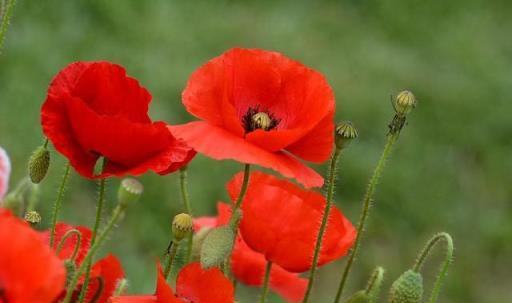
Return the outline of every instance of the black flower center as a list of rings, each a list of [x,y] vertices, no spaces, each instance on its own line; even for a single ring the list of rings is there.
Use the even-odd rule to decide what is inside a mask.
[[[275,118],[273,114],[272,114],[267,111],[260,111],[258,107],[254,108],[250,107],[242,118],[242,124],[245,130],[246,134],[258,129],[261,129],[265,131],[269,131],[277,127],[280,121],[280,120]]]

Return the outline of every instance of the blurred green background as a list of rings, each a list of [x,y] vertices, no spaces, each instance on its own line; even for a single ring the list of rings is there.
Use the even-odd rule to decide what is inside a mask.
[[[396,277],[411,265],[417,252],[433,233],[444,230],[453,234],[456,246],[456,256],[439,302],[511,302],[512,236],[512,188],[510,174],[512,170],[512,91],[512,6],[509,1],[419,1],[376,0],[362,1],[113,1],[30,1],[18,0],[0,62],[0,144],[10,153],[13,164],[12,186],[26,174],[26,161],[32,150],[43,141],[39,121],[39,108],[45,97],[48,83],[62,67],[76,60],[108,60],[121,64],[153,93],[152,118],[181,124],[192,119],[181,105],[180,94],[191,72],[207,60],[234,46],[255,47],[279,51],[323,73],[334,88],[338,104],[336,118],[353,120],[361,136],[347,151],[341,160],[340,183],[336,195],[337,203],[352,221],[357,221],[365,186],[383,146],[388,123],[393,114],[388,97],[404,88],[412,89],[419,100],[419,106],[412,114],[380,184],[363,248],[348,286],[351,291],[360,288],[374,266],[381,265],[387,269],[385,291]],[[130,209],[124,221],[114,233],[105,252],[112,251],[120,257],[130,280],[130,293],[152,292],[154,288],[154,259],[163,253],[169,239],[170,220],[181,208],[177,174],[161,177],[150,173],[142,178],[147,189],[142,202]],[[242,166],[231,161],[216,162],[200,155],[190,164],[189,179],[193,208],[197,215],[215,214],[215,201],[227,199],[224,184]],[[73,174],[64,204],[63,218],[71,223],[92,225],[95,208],[95,184]],[[313,302],[332,302],[343,264],[342,260],[321,268]],[[54,154],[49,178],[43,182],[40,208],[47,228],[51,206],[65,161],[60,155]],[[426,279],[428,294],[440,259],[441,254],[429,261]],[[242,288],[239,296],[241,303],[254,301],[259,290]],[[118,179],[109,182],[109,206],[113,205]],[[273,296],[269,302],[283,302]],[[326,167],[316,167],[323,173]]]

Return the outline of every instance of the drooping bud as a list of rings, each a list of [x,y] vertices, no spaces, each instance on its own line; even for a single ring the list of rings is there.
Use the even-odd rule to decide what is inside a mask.
[[[417,103],[416,99],[414,95],[411,91],[405,90],[398,94],[395,100],[395,104],[394,104],[397,114],[404,116],[408,114],[416,105]]]
[[[360,290],[352,295],[346,302],[347,303],[368,303],[369,301],[369,297],[365,290]]]
[[[390,290],[389,303],[420,303],[422,299],[423,291],[423,279],[421,274],[412,270],[406,270],[392,285]]]
[[[36,149],[30,157],[28,166],[29,174],[31,181],[35,184],[39,184],[45,177],[47,173],[50,163],[50,153],[48,149],[44,144]]]
[[[28,211],[25,215],[24,220],[25,218],[25,221],[30,223],[32,225],[36,225],[40,223],[42,219],[40,214],[36,211]]]
[[[336,126],[335,133],[335,143],[337,148],[340,149],[346,148],[352,141],[354,139],[358,137],[358,134],[356,129],[350,121],[345,121],[340,123]]]
[[[214,229],[209,232],[204,241],[202,246],[201,253],[200,261],[203,268],[210,268],[216,266],[220,266],[224,261],[230,254],[232,250],[234,242],[234,233],[232,229],[229,225],[225,225]]]
[[[118,201],[121,206],[126,207],[131,204],[136,203],[140,198],[143,192],[144,188],[142,184],[137,180],[133,178],[126,178],[122,180],[118,190]]]
[[[186,237],[193,229],[193,223],[192,218],[189,214],[183,213],[182,213],[175,216],[172,223],[172,230],[174,237],[175,241],[179,242],[180,241]]]

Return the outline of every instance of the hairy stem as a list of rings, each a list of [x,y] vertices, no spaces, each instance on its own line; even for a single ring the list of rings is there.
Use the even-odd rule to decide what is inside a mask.
[[[52,213],[51,225],[50,238],[50,247],[54,247],[53,246],[55,239],[55,230],[59,213],[62,205],[62,201],[70,172],[70,163],[68,162],[65,167],[65,171],[63,176],[61,182],[58,192],[58,194],[53,206]]]
[[[308,286],[302,303],[308,303],[314,283],[315,279],[316,271],[322,245],[323,238],[327,225],[329,216],[332,205],[332,201],[334,193],[335,187],[336,168],[338,160],[342,150],[340,148],[336,148],[331,159],[329,170],[326,205],[324,211],[322,220],[318,234],[314,251],[313,260],[312,266],[310,270]]]
[[[60,255],[59,254],[63,247],[67,239],[72,235],[76,235],[77,239],[77,241],[70,259],[74,261],[77,255],[82,242],[82,235],[80,231],[76,229],[70,229],[63,235],[57,247],[56,251],[56,255]]]
[[[266,302],[266,298],[269,290],[269,285],[271,270],[272,266],[272,262],[268,261],[267,261],[264,278],[262,292],[260,298],[260,303],[264,303]]]
[[[169,276],[172,268],[172,266],[178,250],[179,242],[174,241],[172,242],[171,243],[170,250],[168,256],[168,261],[165,268],[164,273],[164,277],[166,280]]]
[[[190,201],[189,194],[187,186],[188,184],[187,179],[188,175],[186,166],[180,169],[180,187],[183,204],[186,213],[192,216],[192,211]],[[188,264],[191,258],[192,253],[193,239],[193,232],[190,232],[187,236],[187,246],[186,253],[185,264]]]
[[[14,0],[7,0],[5,6],[2,10],[2,16],[0,27],[0,53],[1,53],[6,34],[14,8],[16,1]]]
[[[397,132],[390,132],[387,137],[387,141],[384,148],[377,165],[369,182],[366,193],[363,199],[363,206],[359,221],[357,228],[357,233],[354,245],[351,251],[340,282],[334,302],[337,303],[340,301],[342,293],[355,258],[358,252],[362,236],[364,232],[367,220],[369,215],[374,193],[386,162],[390,155],[393,147],[397,140],[399,135],[399,131]]]

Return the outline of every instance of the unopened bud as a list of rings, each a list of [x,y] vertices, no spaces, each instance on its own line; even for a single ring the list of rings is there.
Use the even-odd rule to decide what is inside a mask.
[[[179,242],[180,241],[186,237],[193,229],[193,223],[192,218],[189,214],[183,213],[182,213],[175,216],[172,223],[172,230],[174,237],[175,240]]]
[[[39,184],[45,177],[47,173],[50,163],[50,152],[45,145],[39,147],[34,151],[29,160],[28,168],[31,181],[35,184]]]
[[[348,146],[352,141],[354,139],[358,137],[358,134],[356,129],[350,121],[345,121],[340,123],[336,126],[335,133],[335,142],[336,146],[338,149],[342,149]]]
[[[204,241],[202,246],[201,253],[200,261],[203,268],[210,268],[216,266],[220,266],[224,261],[231,253],[233,247],[235,235],[230,225],[225,226],[217,227],[209,232]]]
[[[29,224],[35,225],[40,223],[42,219],[40,214],[36,211],[28,211],[25,215],[24,219],[26,220],[24,221],[31,223]]]
[[[420,303],[422,299],[423,291],[423,279],[420,273],[412,270],[407,270],[391,285],[389,301],[391,303]]]
[[[131,204],[136,203],[140,198],[143,192],[144,188],[142,184],[137,180],[133,178],[126,178],[121,181],[118,192],[118,201],[121,206],[126,207]]]
[[[416,106],[417,102],[415,97],[411,91],[405,90],[404,90],[397,95],[395,102],[395,109],[398,115],[406,115]]]

